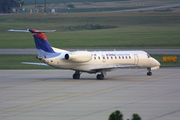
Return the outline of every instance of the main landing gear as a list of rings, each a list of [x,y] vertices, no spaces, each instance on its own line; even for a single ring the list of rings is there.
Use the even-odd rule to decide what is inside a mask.
[[[80,71],[76,71],[73,75],[73,79],[80,79],[80,76],[81,72]]]
[[[148,76],[152,76],[151,68],[147,68],[148,72],[147,73]]]
[[[105,78],[106,72],[102,70],[100,75],[99,73],[96,78],[99,80],[103,80]]]
[[[99,74],[95,77],[99,80],[103,80],[105,78],[106,72],[105,71],[101,71],[101,74]],[[79,71],[76,71],[73,75],[73,79],[80,79],[80,74],[83,72]]]
[[[104,79],[104,75],[102,74],[98,74],[96,78],[99,80],[103,80]]]

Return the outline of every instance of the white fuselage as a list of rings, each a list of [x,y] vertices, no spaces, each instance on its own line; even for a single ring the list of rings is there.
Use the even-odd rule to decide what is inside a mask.
[[[87,72],[93,72],[92,69],[97,68],[103,68],[107,67],[107,69],[110,65],[110,67],[114,65],[119,66],[135,65],[139,65],[139,67],[152,68],[159,67],[159,62],[153,58],[149,56],[146,52],[142,51],[102,51],[96,52],[80,51],[76,51],[74,52],[63,52],[58,56],[54,58],[48,58],[44,59],[44,62],[51,66],[61,69],[69,69],[82,71]],[[79,58],[75,56],[76,60],[69,60],[65,59],[65,55],[69,53],[80,53],[81,56],[81,53],[87,53],[91,55],[89,60],[84,61],[86,62],[80,61],[75,61]],[[82,56],[80,57],[82,57],[81,59],[84,57]]]

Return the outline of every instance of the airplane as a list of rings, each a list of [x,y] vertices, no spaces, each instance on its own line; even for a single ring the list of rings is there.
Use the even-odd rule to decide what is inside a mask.
[[[92,74],[100,73],[95,77],[99,80],[103,80],[105,77],[107,72],[122,68],[147,68],[148,71],[147,74],[149,76],[153,75],[152,74],[151,70],[158,69],[160,65],[160,63],[159,62],[144,51],[139,50],[131,51],[72,51],[68,51],[61,49],[56,48],[51,46],[48,41],[45,35],[45,33],[57,32],[55,31],[57,30],[37,30],[33,29],[21,30],[15,30],[11,29],[10,32],[21,32],[32,33],[33,35],[36,47],[38,56],[36,58],[43,62],[44,63],[21,62],[24,64],[38,65],[51,66],[60,69],[65,69],[74,70],[75,72],[73,75],[73,79],[80,79],[80,74],[84,72]]]

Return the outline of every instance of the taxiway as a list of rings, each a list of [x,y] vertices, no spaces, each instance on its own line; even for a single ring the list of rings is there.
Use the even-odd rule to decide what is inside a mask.
[[[123,114],[125,119],[131,119],[132,113],[137,113],[141,116],[142,120],[176,120],[180,119],[180,72],[180,68],[162,68],[157,70],[153,71],[153,76],[146,76],[146,69],[121,69],[108,73],[105,80],[96,80],[94,74],[90,75],[85,73],[81,74],[81,79],[77,80],[72,79],[73,71],[51,70],[0,70],[0,119],[3,120],[51,120],[107,120],[109,115],[116,110],[120,110]]]

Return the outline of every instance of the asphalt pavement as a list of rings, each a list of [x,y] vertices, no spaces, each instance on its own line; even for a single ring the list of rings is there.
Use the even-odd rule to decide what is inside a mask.
[[[96,80],[95,75],[83,73],[81,75],[81,79],[77,80],[72,79],[72,74],[75,72],[68,70],[0,70],[0,120],[108,120],[109,115],[116,110],[120,110],[123,114],[124,120],[131,119],[132,113],[137,113],[141,116],[142,120],[180,120],[180,89],[179,85],[180,81],[180,68],[161,68],[154,71],[152,76],[146,76],[147,69],[121,69],[107,73],[105,80]]]

